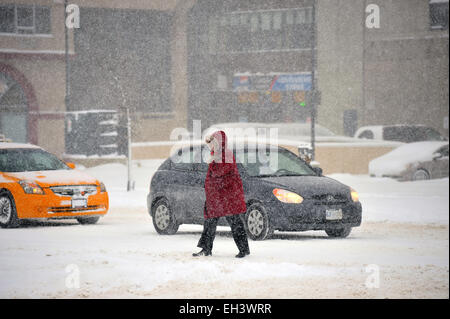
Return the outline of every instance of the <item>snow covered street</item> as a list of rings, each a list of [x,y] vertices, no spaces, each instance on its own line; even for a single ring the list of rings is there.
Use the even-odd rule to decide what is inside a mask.
[[[275,232],[274,238],[264,241],[250,241],[251,256],[242,260],[233,258],[237,251],[228,228],[219,227],[212,257],[196,259],[190,255],[197,250],[196,245],[203,227],[195,225],[182,225],[177,234],[170,236],[157,235],[146,209],[145,199],[151,175],[161,161],[144,161],[135,163],[136,191],[126,193],[126,167],[119,164],[110,164],[85,170],[104,181],[109,191],[111,207],[109,214],[96,225],[80,225],[75,221],[29,222],[18,229],[0,229],[0,298],[63,298],[68,297],[85,298],[333,298],[448,298],[449,294],[448,179],[400,183],[390,179],[376,179],[365,176],[341,175],[330,176],[358,189],[363,207],[363,224],[346,239],[329,239],[324,232]]]
[[[449,0],[341,0],[8,0],[0,2],[0,298],[12,303],[10,309],[18,310],[17,300],[93,299],[121,300],[140,299],[150,316],[161,313],[164,317],[219,318],[289,318],[304,312],[300,299],[321,315],[343,313],[344,307],[321,307],[315,299],[365,299],[435,299],[450,300],[449,247],[449,160]],[[66,307],[62,314],[77,308],[87,314],[86,307]]]

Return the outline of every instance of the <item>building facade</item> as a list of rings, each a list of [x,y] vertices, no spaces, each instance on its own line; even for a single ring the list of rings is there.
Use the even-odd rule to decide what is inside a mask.
[[[190,10],[188,21],[188,57],[189,119],[201,119],[203,123],[250,121],[278,122],[307,121],[312,114],[304,95],[311,87],[275,90],[271,86],[278,76],[310,74],[314,71],[315,86],[322,94],[317,108],[317,122],[339,134],[352,135],[359,126],[385,124],[424,124],[435,128],[448,137],[448,0],[388,0],[370,1],[366,0],[306,1],[271,0],[255,1],[199,1]],[[378,9],[380,24],[375,29],[366,23],[374,4]]]
[[[356,126],[387,124],[423,124],[433,127],[448,137],[448,107],[449,103],[448,90],[448,1],[438,0],[384,0],[370,1],[352,0],[322,1],[318,0],[318,62],[319,84],[322,95],[322,100],[318,110],[320,122],[337,132],[345,133],[344,119],[346,112],[353,112]],[[379,7],[380,23],[379,28],[368,28],[365,21],[369,15],[366,11],[368,4],[375,4]],[[347,128],[349,132],[355,128]]]
[[[79,5],[80,11],[80,28],[68,30],[68,64],[65,58],[65,17],[63,0],[0,0],[0,132],[15,141],[34,143],[60,155],[65,153],[65,111],[103,110],[118,110],[124,106],[129,107],[131,112],[133,141],[167,140],[173,127],[185,127],[187,122],[186,37],[186,18],[190,1],[161,0],[143,1],[138,0],[120,1],[72,0],[67,3]],[[66,83],[68,89],[66,102]]]
[[[132,139],[136,142],[168,140],[172,129],[178,127],[192,128],[192,120],[201,119],[203,129],[214,123],[231,121],[302,122],[310,120],[311,110],[305,95],[314,87],[321,92],[317,122],[340,134],[351,134],[358,126],[381,124],[427,124],[448,135],[448,0],[262,0],[258,1],[242,0],[148,0],[107,1],[95,0],[71,0],[80,7],[80,28],[68,31],[69,60],[67,65],[65,55],[64,0],[0,0],[0,132],[16,141],[36,143],[58,154],[64,154],[65,111],[131,109]],[[379,6],[380,28],[367,28],[365,21],[369,13],[365,10],[370,3]],[[69,90],[66,100],[66,83]]]
[[[310,115],[310,109],[305,105],[300,105],[304,100],[305,89],[311,89],[313,62],[313,34],[314,26],[313,1],[275,1],[271,0],[253,1],[244,1],[228,0],[219,2],[199,0],[190,11],[188,19],[188,60],[189,120],[200,119],[205,126],[220,122],[282,122],[305,121]]]
[[[20,142],[28,142],[45,145],[51,150],[60,151],[64,149],[64,123],[61,114],[65,109],[64,104],[65,67],[64,58],[64,30],[63,26],[64,12],[62,5],[57,5],[50,1],[0,1],[0,131],[12,140]],[[62,138],[50,138],[55,136],[61,136]]]

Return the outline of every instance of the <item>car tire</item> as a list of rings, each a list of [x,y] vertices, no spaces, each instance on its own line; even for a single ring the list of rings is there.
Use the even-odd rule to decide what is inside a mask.
[[[152,208],[152,219],[155,230],[160,234],[165,235],[173,235],[178,231],[179,225],[176,220],[168,203],[168,199],[162,198],[155,203]]]
[[[99,221],[100,217],[85,217],[81,218],[77,218],[77,221],[82,225],[88,225],[95,224]]]
[[[274,230],[270,223],[270,222],[266,209],[260,204],[256,203],[249,206],[245,215],[245,227],[249,238],[253,240],[264,240],[268,238],[273,234]]]
[[[419,170],[415,171],[412,177],[413,182],[414,181],[425,180],[429,180],[430,178],[430,173],[423,169],[417,169]]]
[[[325,231],[329,237],[338,238],[346,238],[351,232],[352,228],[350,227],[342,227],[344,228],[340,228],[326,229]]]
[[[17,215],[14,199],[10,193],[6,191],[0,191],[0,228],[16,228],[20,226],[20,221]]]

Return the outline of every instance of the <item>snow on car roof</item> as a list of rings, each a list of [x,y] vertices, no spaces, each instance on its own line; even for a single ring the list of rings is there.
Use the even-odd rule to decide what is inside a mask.
[[[0,149],[21,149],[25,148],[34,149],[41,149],[41,147],[35,145],[22,143],[14,143],[4,142],[0,142]]]
[[[369,173],[377,176],[380,175],[395,175],[399,174],[406,169],[409,164],[420,162],[431,161],[433,157],[433,153],[443,146],[448,145],[448,142],[434,141],[427,141],[423,142],[417,142],[405,144],[395,149],[390,152],[372,160],[369,164]]]
[[[443,146],[450,144],[446,141],[425,141],[421,142],[417,142],[405,144],[393,150],[385,155],[385,156],[389,155],[389,157],[409,157],[414,160],[418,158],[422,158],[425,156],[429,157],[433,153]]]
[[[375,125],[363,126],[359,128],[362,129],[368,129],[384,127],[384,128],[389,127],[425,127],[427,126],[423,124],[390,124],[388,125]]]

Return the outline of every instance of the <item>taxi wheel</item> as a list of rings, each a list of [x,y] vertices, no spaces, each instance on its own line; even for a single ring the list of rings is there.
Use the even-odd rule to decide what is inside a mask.
[[[95,224],[99,221],[100,217],[86,217],[82,218],[77,218],[77,220],[80,224],[84,225]]]
[[[15,228],[20,226],[19,220],[17,216],[16,209],[13,197],[11,196],[9,192],[5,191],[0,191],[0,227],[5,228]]]

